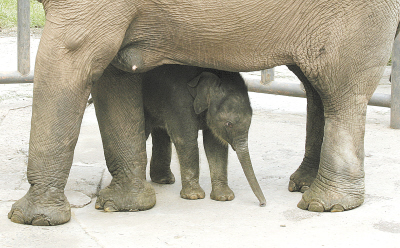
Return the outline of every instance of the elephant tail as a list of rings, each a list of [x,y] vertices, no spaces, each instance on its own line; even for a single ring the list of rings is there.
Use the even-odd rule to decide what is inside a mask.
[[[93,104],[93,98],[90,98],[87,103],[87,104],[86,108]]]
[[[400,32],[400,11],[398,8],[397,12],[398,18],[398,24],[397,29],[395,34],[395,38],[397,38]],[[399,6],[400,4],[400,0],[398,0],[397,3]]]

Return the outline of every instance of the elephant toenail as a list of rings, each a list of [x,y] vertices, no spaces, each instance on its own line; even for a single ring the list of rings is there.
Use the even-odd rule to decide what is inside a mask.
[[[298,188],[294,181],[290,180],[289,183],[288,189],[290,192],[294,192],[298,190]]]
[[[8,218],[11,219],[13,215],[13,213],[16,211],[11,210],[8,214]]]
[[[331,212],[343,212],[344,211],[344,207],[339,204],[337,204],[333,206],[331,210]]]
[[[324,212],[325,209],[324,208],[322,204],[318,202],[311,202],[308,207],[309,212],[310,211],[317,212]]]
[[[50,226],[50,222],[49,221],[45,216],[41,215],[38,215],[34,217],[32,221],[32,225],[35,226]]]
[[[103,208],[99,202],[97,201],[95,204],[95,209],[103,209]]]
[[[109,201],[107,201],[104,205],[104,211],[107,212],[114,212],[118,211],[113,203]]]
[[[300,192],[303,193],[309,189],[309,186],[305,186],[301,187],[301,188]]]
[[[305,199],[300,199],[302,200],[298,203],[297,207],[303,210],[307,210],[309,205],[303,200]]]
[[[22,212],[18,210],[14,210],[14,211],[9,213],[8,215],[9,219],[11,219],[12,222],[20,224],[25,224],[25,223]]]

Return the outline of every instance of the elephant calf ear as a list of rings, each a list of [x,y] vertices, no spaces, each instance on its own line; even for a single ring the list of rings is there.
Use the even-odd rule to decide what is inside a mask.
[[[202,72],[201,74],[189,82],[188,83],[188,89],[191,95],[195,98],[193,103],[194,109],[196,114],[199,114],[208,109],[210,101],[210,91],[214,87],[220,84],[220,80],[218,76],[212,73],[208,72]]]

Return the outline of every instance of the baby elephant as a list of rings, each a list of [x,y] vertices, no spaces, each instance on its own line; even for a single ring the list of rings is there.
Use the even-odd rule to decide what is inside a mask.
[[[251,123],[252,111],[250,104],[246,85],[239,73],[179,65],[164,65],[143,74],[143,96],[145,113],[146,137],[151,133],[153,146],[150,167],[150,176],[153,181],[159,183],[174,183],[175,179],[170,169],[171,155],[171,140],[174,144],[180,161],[182,188],[180,194],[182,198],[191,199],[200,199],[205,197],[205,193],[199,184],[199,152],[197,139],[199,130],[203,130],[203,142],[210,169],[212,186],[211,199],[222,201],[233,200],[234,194],[228,185],[227,176],[228,143],[235,150],[239,159],[247,179],[261,206],[265,206],[265,199],[253,171],[248,149],[248,131]]]

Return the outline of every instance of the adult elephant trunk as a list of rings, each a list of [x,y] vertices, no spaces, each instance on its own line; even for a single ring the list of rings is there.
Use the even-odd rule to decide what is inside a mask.
[[[241,138],[243,139],[238,139],[234,141],[232,146],[235,151],[236,151],[238,158],[240,162],[245,175],[254,193],[258,199],[260,204],[262,207],[266,205],[266,201],[263,193],[260,187],[254,172],[251,161],[248,147],[248,143],[247,138]]]

